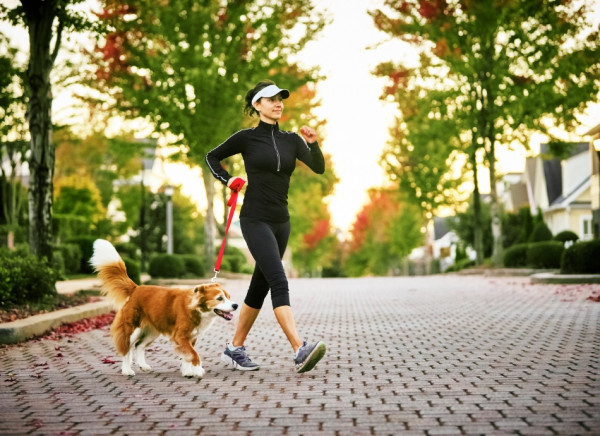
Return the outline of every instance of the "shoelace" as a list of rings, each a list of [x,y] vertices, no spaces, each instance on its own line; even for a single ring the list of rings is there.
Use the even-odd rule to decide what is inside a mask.
[[[232,353],[233,356],[235,356],[236,360],[240,360],[243,362],[251,362],[250,358],[246,352],[245,346],[240,347],[242,348],[237,349],[233,352]]]

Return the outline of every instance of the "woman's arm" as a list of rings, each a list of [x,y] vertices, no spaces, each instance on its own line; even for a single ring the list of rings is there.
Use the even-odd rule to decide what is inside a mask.
[[[220,162],[224,159],[231,156],[242,152],[241,132],[237,132],[231,136],[221,144],[209,152],[207,154],[205,160],[213,176],[227,186],[232,177],[223,167]]]
[[[300,140],[298,151],[298,159],[305,163],[311,170],[318,174],[323,174],[325,170],[325,163],[324,158],[316,139],[316,133],[311,127],[304,126],[299,130],[304,140]]]

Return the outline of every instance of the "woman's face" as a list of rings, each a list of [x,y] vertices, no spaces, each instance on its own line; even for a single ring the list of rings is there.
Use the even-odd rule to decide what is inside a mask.
[[[270,124],[274,124],[281,118],[284,106],[281,95],[278,94],[272,97],[263,97],[258,100],[254,105],[255,109],[259,112],[261,120]]]

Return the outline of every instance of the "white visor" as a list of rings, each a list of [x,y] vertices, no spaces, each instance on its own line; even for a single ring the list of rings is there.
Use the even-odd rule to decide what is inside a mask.
[[[270,85],[260,90],[252,99],[252,105],[261,98],[264,97],[272,97],[280,93],[283,99],[287,99],[289,96],[289,90],[285,89],[281,89],[275,85]]]

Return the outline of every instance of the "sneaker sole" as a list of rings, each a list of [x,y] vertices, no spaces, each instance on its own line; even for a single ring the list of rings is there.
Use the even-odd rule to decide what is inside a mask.
[[[235,369],[243,371],[250,371],[257,370],[261,367],[260,366],[248,367],[244,367],[240,365],[234,360],[225,354],[223,353],[221,356],[221,362],[233,367],[233,369]]]
[[[307,372],[313,369],[320,360],[322,359],[326,352],[326,346],[324,342],[319,342],[317,345],[307,358],[303,366],[297,369],[297,373],[302,373]]]

